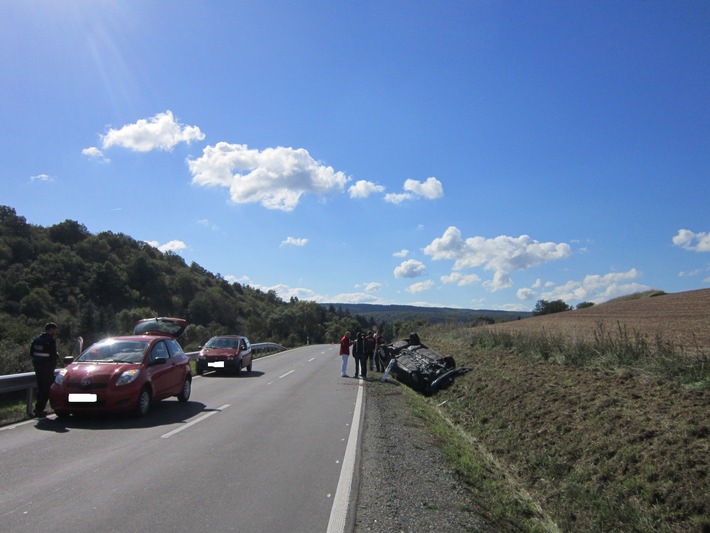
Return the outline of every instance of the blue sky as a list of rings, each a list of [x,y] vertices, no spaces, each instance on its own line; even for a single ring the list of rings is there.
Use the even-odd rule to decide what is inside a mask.
[[[143,240],[234,281],[307,301],[431,305],[480,309],[532,310],[538,299],[597,302],[651,288],[674,292],[710,287],[710,3],[703,1],[358,1],[111,1],[1,0],[0,59],[3,102],[0,111],[1,204],[11,206],[31,223],[46,226],[71,218],[95,233],[108,230]]]

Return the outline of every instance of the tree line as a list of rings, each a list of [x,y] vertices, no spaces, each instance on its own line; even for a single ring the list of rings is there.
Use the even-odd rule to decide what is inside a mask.
[[[213,274],[194,262],[188,265],[183,258],[173,252],[164,252],[124,234],[107,231],[92,235],[83,224],[69,219],[46,228],[30,224],[10,206],[0,206],[0,375],[32,370],[28,355],[28,344],[48,320],[55,321],[60,327],[58,342],[61,355],[67,355],[77,336],[82,336],[87,343],[109,336],[129,333],[139,318],[158,316],[173,316],[187,319],[190,324],[179,341],[187,351],[195,350],[212,336],[220,334],[244,334],[253,342],[274,342],[289,346],[337,342],[345,331],[357,332],[377,328],[390,340],[407,332],[417,324],[377,322],[345,310],[293,298],[286,302],[273,291],[264,291],[224,279],[220,274]]]

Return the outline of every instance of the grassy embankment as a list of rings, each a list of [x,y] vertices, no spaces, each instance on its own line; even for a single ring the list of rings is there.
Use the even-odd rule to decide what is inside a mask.
[[[449,388],[428,399],[409,393],[415,410],[439,437],[454,467],[470,485],[474,499],[482,504],[494,522],[509,530],[536,531],[579,531],[710,532],[710,356],[705,348],[688,352],[656,336],[651,338],[620,326],[613,332],[598,324],[590,342],[542,332],[536,335],[487,328],[432,327],[420,331],[421,338],[438,353],[454,355],[457,365],[472,368]]]

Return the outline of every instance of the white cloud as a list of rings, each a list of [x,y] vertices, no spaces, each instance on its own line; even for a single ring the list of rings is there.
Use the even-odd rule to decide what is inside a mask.
[[[156,248],[162,252],[178,252],[187,248],[187,245],[183,241],[177,240],[172,240],[162,245],[157,241],[144,241],[148,244]]]
[[[202,157],[187,161],[195,184],[210,187],[224,187],[230,190],[231,200],[235,203],[261,203],[265,208],[292,211],[297,206],[303,194],[323,195],[342,192],[349,179],[343,172],[335,172],[332,167],[325,166],[312,159],[307,150],[280,147],[267,149],[262,151],[250,149],[245,145],[221,142],[216,145],[204,148]]]
[[[338,303],[378,303],[378,298],[373,295],[365,293],[355,292],[357,293],[345,293],[337,294],[331,297],[327,297],[326,299],[322,299],[319,301],[324,301]]]
[[[485,282],[484,286],[493,292],[513,286],[509,273],[541,265],[541,264],[566,258],[571,255],[571,248],[568,244],[551,242],[541,243],[525,235],[514,237],[502,235],[492,239],[481,237],[462,238],[460,230],[452,226],[447,229],[441,237],[434,240],[422,250],[434,260],[454,260],[453,270],[481,267],[495,272],[493,279]]]
[[[536,241],[525,235],[516,238],[503,235],[492,239],[481,237],[474,237],[463,240],[457,227],[449,227],[441,238],[437,238],[424,248],[424,253],[431,256],[435,260],[455,260],[454,269],[459,270],[465,268],[483,266],[486,270],[504,271],[508,272],[527,269],[544,263],[566,258],[571,255],[571,249],[568,244],[551,242],[543,243]]]
[[[389,193],[385,195],[385,201],[396,204],[419,197],[431,200],[439,198],[443,196],[443,186],[441,182],[434,177],[429,177],[426,181],[422,182],[410,179],[407,179],[403,185],[404,193]]]
[[[702,252],[710,252],[710,233],[704,232],[696,233],[686,229],[679,229],[678,234],[671,239],[675,245],[687,250]]]
[[[531,300],[537,298],[537,292],[531,288],[521,288],[516,291],[516,295],[518,299],[523,300]]]
[[[366,198],[372,194],[382,192],[386,189],[384,187],[368,181],[363,180],[359,180],[348,189],[349,194],[351,198]]]
[[[110,162],[110,161],[99,148],[95,147],[90,147],[82,150],[82,154],[92,159],[100,160],[103,162]]]
[[[696,269],[696,270],[684,272],[686,271],[683,271],[679,272],[678,276],[682,278],[685,277],[693,277],[702,274],[703,271],[700,269]]]
[[[198,224],[202,226],[210,229],[214,231],[220,230],[219,229],[219,227],[215,224],[211,223],[209,219],[201,219],[197,221]]]
[[[451,283],[455,283],[459,286],[464,286],[477,283],[482,279],[478,275],[474,274],[468,275],[464,275],[458,272],[453,272],[449,275],[445,275],[440,278],[442,282],[446,284]]]
[[[110,129],[102,138],[102,148],[106,149],[114,146],[118,146],[139,152],[146,152],[158,149],[170,152],[178,143],[184,142],[189,143],[196,140],[202,140],[206,137],[197,126],[184,126],[175,120],[172,111],[168,110],[164,113],[159,113],[149,119],[140,119],[136,123],[125,125],[119,129]],[[89,148],[85,150],[93,151]]]
[[[389,193],[385,195],[385,201],[390,203],[397,204],[401,203],[406,200],[412,199],[414,197],[410,194],[406,193]]]
[[[443,186],[441,182],[434,177],[429,177],[425,182],[421,182],[411,179],[407,179],[404,184],[404,190],[410,192],[415,195],[428,199],[436,199],[443,196]]]
[[[394,276],[397,278],[412,278],[420,276],[426,267],[422,262],[412,259],[410,259],[403,262],[397,267],[394,270]]]
[[[426,280],[428,281],[418,282],[413,284],[406,288],[407,292],[414,294],[426,291],[431,289],[435,284],[432,280]]]
[[[372,292],[376,292],[380,290],[383,286],[383,284],[378,282],[372,282],[365,284],[364,290],[368,293]]]
[[[524,300],[541,299],[551,301],[562,300],[568,303],[572,301],[590,301],[596,303],[600,303],[619,296],[650,290],[649,286],[633,281],[642,275],[635,267],[626,272],[614,272],[601,275],[597,274],[587,275],[580,281],[570,281],[546,291],[539,291],[533,290],[542,286],[537,282],[532,288],[517,290],[518,299]],[[548,282],[544,287],[550,287]]]
[[[501,270],[495,272],[492,280],[488,280],[483,283],[483,286],[490,291],[494,292],[512,287],[512,281],[508,273]]]
[[[394,253],[393,254],[394,257],[402,258],[406,257],[409,253],[409,250],[407,249],[403,249],[399,251]]]
[[[44,174],[35,175],[30,177],[30,180],[33,181],[52,182],[56,179],[54,177],[43,173]]]
[[[281,246],[294,246],[301,247],[305,246],[308,242],[308,238],[297,238],[289,236],[285,240],[281,242]]]

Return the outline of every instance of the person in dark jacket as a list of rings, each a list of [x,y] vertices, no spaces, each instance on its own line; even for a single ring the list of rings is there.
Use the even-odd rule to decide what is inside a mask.
[[[353,345],[353,356],[355,360],[355,377],[360,377],[365,379],[367,375],[367,371],[366,348],[365,339],[362,333],[358,333],[355,341]]]
[[[39,335],[33,340],[30,348],[30,352],[36,377],[38,390],[36,402],[34,410],[34,415],[39,418],[44,418],[47,414],[44,410],[49,398],[49,391],[54,379],[54,373],[57,365],[58,355],[56,345],[56,337],[58,330],[57,324],[50,322],[45,325],[45,332]]]
[[[368,331],[365,337],[366,363],[369,367],[369,371],[374,371],[375,340],[372,331]]]

